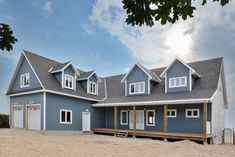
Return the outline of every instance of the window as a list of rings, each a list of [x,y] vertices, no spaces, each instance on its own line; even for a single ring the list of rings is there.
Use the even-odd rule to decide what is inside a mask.
[[[30,77],[29,73],[25,74],[22,74],[20,78],[20,86],[21,88],[28,87],[30,84]]]
[[[147,113],[146,116],[146,125],[149,126],[155,126],[155,110],[147,110],[146,113]]]
[[[169,88],[179,87],[183,87],[187,86],[187,78],[185,75],[184,77],[180,77],[170,78],[169,81]]]
[[[65,88],[72,89],[73,89],[74,79],[74,77],[70,75],[66,74],[65,75]]]
[[[124,110],[121,111],[120,121],[121,125],[127,125],[128,123],[128,111]]]
[[[97,93],[97,87],[96,86],[98,85],[94,82],[91,82],[89,83],[90,87],[89,91],[90,89],[89,93],[96,95]]]
[[[173,118],[177,117],[177,114],[176,109],[168,109],[167,112],[167,117],[169,118]]]
[[[199,118],[199,109],[186,109],[186,118]]]
[[[61,109],[60,112],[60,123],[63,124],[72,124],[72,110],[67,110]]]
[[[130,83],[129,88],[130,94],[134,94],[145,93],[145,82],[138,82],[136,83]]]

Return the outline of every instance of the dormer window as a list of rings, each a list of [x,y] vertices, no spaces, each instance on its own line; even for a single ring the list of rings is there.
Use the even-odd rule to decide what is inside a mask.
[[[23,73],[20,77],[20,88],[24,88],[29,86],[30,84],[30,74],[28,73],[24,74]]]
[[[65,88],[72,89],[74,89],[74,76],[73,76],[66,74],[65,75]]]
[[[185,75],[184,77],[180,77],[170,78],[169,81],[169,88],[182,87],[188,86],[187,85],[187,78]]]
[[[130,94],[138,94],[145,93],[145,82],[138,82],[134,83],[131,83],[129,84],[129,88]]]
[[[89,82],[89,87],[90,85],[89,92],[91,94],[92,94],[96,95],[97,93],[97,84],[94,82]]]

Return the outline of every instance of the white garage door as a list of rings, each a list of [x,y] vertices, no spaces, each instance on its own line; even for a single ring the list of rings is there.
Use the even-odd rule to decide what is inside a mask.
[[[41,129],[41,114],[40,105],[35,105],[33,106],[28,106],[28,129],[39,130]]]
[[[14,128],[23,128],[23,106],[17,106],[13,108],[14,112],[13,115],[14,117],[13,122],[14,120],[13,124],[14,122]]]

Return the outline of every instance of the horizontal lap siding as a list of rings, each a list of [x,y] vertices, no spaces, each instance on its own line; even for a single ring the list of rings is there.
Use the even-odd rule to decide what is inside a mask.
[[[43,93],[38,93],[34,94],[26,95],[22,96],[10,97],[10,115],[12,115],[12,105],[23,105],[23,128],[27,127],[26,126],[26,105],[30,104],[34,105],[32,104],[40,104],[41,106],[41,130],[43,127]],[[10,122],[11,125],[11,120]],[[9,118],[11,119],[11,117]]]
[[[53,94],[47,94],[47,100],[46,111],[47,123],[46,121],[47,130],[71,130],[78,131],[82,130],[82,112],[87,110],[91,112],[91,128],[105,127],[105,108],[95,108],[91,107],[91,101],[62,96],[57,95]],[[60,124],[60,109],[71,110],[72,110],[72,124]]]

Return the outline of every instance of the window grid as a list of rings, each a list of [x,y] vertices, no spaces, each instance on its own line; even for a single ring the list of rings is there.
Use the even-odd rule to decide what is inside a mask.
[[[149,126],[155,126],[155,110],[147,110],[146,113],[146,125]]]
[[[170,78],[169,81],[169,88],[179,87],[183,87],[187,86],[187,78],[185,75],[184,77],[180,77]]]
[[[20,86],[21,88],[28,87],[30,84],[30,77],[29,73],[25,74],[22,74],[20,78]]]
[[[61,109],[60,112],[60,123],[63,124],[72,124],[72,110],[67,110]]]
[[[92,94],[96,95],[97,93],[97,84],[95,82],[91,82],[90,81],[89,86],[90,84],[89,93]]]
[[[65,75],[65,88],[72,89],[73,89],[74,80],[74,76],[73,76],[66,74]]]
[[[177,110],[175,109],[168,109],[167,112],[167,117],[170,118],[176,118],[177,116]]]
[[[145,82],[137,82],[135,83],[130,83],[129,88],[130,94],[138,94],[145,93]]]
[[[186,118],[199,118],[200,116],[200,114],[199,109],[187,109],[185,110]]]

